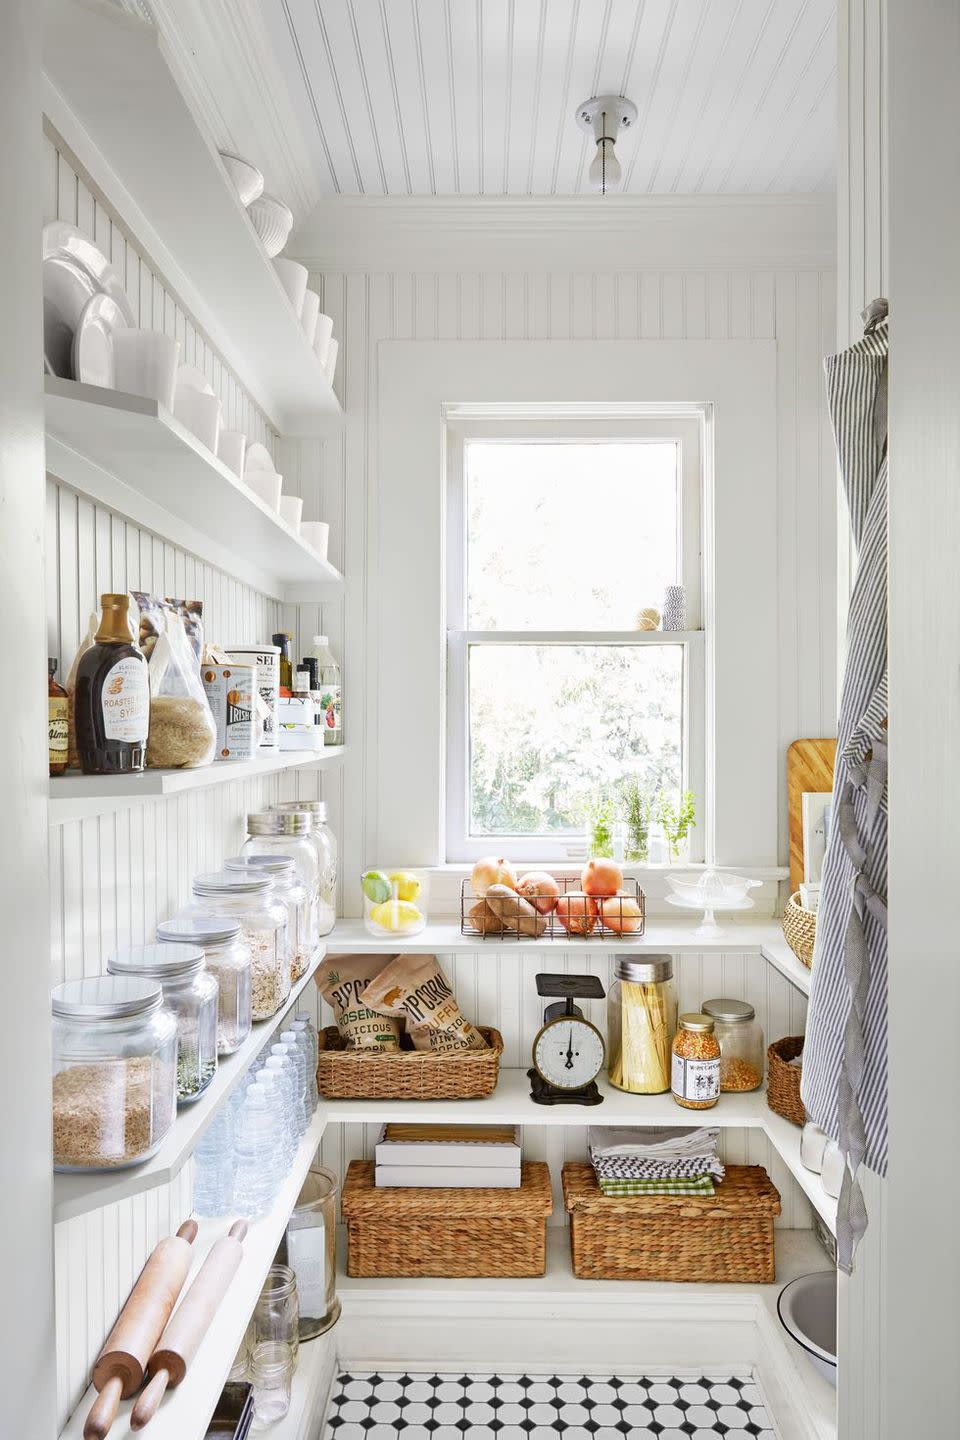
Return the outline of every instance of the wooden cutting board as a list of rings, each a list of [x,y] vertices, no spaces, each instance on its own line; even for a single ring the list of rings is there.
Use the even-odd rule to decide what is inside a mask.
[[[820,793],[832,791],[837,740],[830,738],[817,739],[798,739],[790,745],[787,752],[787,783],[789,834],[790,880],[791,892],[796,891],[804,877],[803,858],[802,795],[809,792]]]

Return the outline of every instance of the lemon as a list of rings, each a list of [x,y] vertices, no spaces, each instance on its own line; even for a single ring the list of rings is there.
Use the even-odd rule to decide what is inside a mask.
[[[423,917],[417,906],[408,900],[400,899],[391,899],[374,906],[370,913],[370,918],[383,929],[393,932],[402,932],[421,924]]]
[[[413,872],[403,870],[398,870],[389,873],[388,880],[397,885],[397,895],[401,900],[413,902],[418,899],[421,889],[421,882]]]
[[[389,900],[391,895],[391,886],[387,876],[382,871],[372,870],[365,873],[362,878],[362,887],[365,897],[373,904],[378,904]]]

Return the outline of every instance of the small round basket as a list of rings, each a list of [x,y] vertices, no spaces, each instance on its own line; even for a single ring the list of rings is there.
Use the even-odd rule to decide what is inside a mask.
[[[804,1036],[792,1036],[774,1042],[767,1048],[768,1067],[767,1102],[770,1109],[798,1126],[803,1126],[806,1121],[806,1114],[800,1093],[802,1067],[788,1063],[795,1057],[801,1054],[804,1044]]]
[[[800,903],[799,892],[795,892],[787,902],[782,920],[782,929],[787,942],[799,960],[808,968],[812,966],[816,929],[816,913],[803,908]]]

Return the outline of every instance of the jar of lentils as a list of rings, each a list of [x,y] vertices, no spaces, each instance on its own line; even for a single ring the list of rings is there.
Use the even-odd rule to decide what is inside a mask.
[[[711,1108],[717,1103],[720,1091],[720,1047],[715,1036],[713,1017],[697,1012],[680,1014],[677,1032],[672,1045],[672,1069],[671,1086],[673,1097],[677,1104],[690,1110],[703,1110]]]
[[[192,1103],[198,1099],[213,1079],[217,1069],[217,1038],[218,986],[215,978],[206,971],[204,953],[198,946],[180,943],[130,946],[107,957],[107,972],[112,975],[136,976],[152,980],[161,986],[164,1006],[177,1021],[177,1099],[180,1104]]]
[[[320,938],[333,931],[336,919],[338,867],[338,849],[336,837],[328,822],[327,804],[321,800],[297,800],[274,803],[271,807],[272,811],[280,813],[303,813],[311,815],[312,827],[308,836],[317,856],[319,880],[319,893],[317,909],[317,933]]]
[[[287,999],[290,989],[290,967],[287,905],[274,893],[272,879],[262,872],[246,873],[225,870],[199,875],[193,881],[193,900],[183,913],[185,917],[206,916],[229,917],[239,922],[243,941],[251,951],[251,1011],[254,1022],[270,1018]]]
[[[714,1033],[720,1048],[720,1092],[740,1092],[757,1090],[763,1082],[765,1052],[763,1032],[756,1018],[754,1007],[747,1002],[719,997],[702,1003],[702,1012],[714,1019]]]
[[[290,945],[291,983],[295,983],[305,974],[316,947],[316,938],[313,923],[314,910],[293,858],[285,855],[252,852],[228,859],[223,863],[226,871],[267,874],[273,882],[274,893],[285,902],[288,912],[288,934]]]
[[[207,971],[216,979],[219,988],[217,1030],[217,1049],[219,1057],[232,1054],[241,1046],[251,1031],[252,1013],[251,982],[252,954],[242,937],[240,922],[235,918],[194,915],[179,917],[162,922],[157,928],[157,942],[195,945],[204,951]]]

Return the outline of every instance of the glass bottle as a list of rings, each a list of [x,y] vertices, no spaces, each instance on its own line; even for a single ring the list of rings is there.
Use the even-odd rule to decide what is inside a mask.
[[[312,816],[312,826],[307,837],[313,846],[317,859],[319,878],[319,898],[317,916],[317,931],[320,938],[328,934],[333,930],[336,920],[338,867],[338,848],[336,838],[327,821],[327,806],[323,800],[298,800],[273,803],[271,811],[282,813],[304,813]]]
[[[316,906],[302,881],[293,856],[270,853],[261,853],[253,849],[251,853],[229,858],[224,862],[224,870],[251,873],[265,873],[273,880],[274,893],[284,901],[288,910],[288,934],[290,949],[291,983],[295,983],[305,974],[316,948],[315,914]]]
[[[242,936],[252,955],[251,987],[252,991],[252,1017],[254,1021],[270,1018],[288,997],[290,989],[290,967],[288,933],[288,910],[283,901],[273,894],[273,881],[263,872],[246,874],[235,871],[222,871],[197,875],[193,882],[193,900],[180,917],[209,916],[236,918],[240,923]]]
[[[69,727],[68,722],[68,699],[66,689],[58,683],[55,677],[58,665],[57,658],[48,657],[48,740],[49,772],[51,776],[62,775],[67,768]]]
[[[671,1047],[677,1023],[677,1003],[673,984],[672,956],[665,954],[617,958],[615,979],[608,991],[608,1077],[612,1085],[633,1094],[663,1094],[671,1088]]]
[[[160,983],[164,1006],[175,1017],[177,1024],[177,1097],[180,1104],[195,1102],[215,1077],[217,1066],[217,1027],[218,987],[216,979],[206,971],[203,951],[195,945],[162,943],[127,947],[107,957],[108,974],[142,976]]]
[[[217,980],[218,988],[217,1048],[220,1056],[228,1055],[238,1050],[250,1033],[252,1020],[252,998],[251,989],[252,957],[250,948],[243,940],[239,919],[224,916],[182,915],[157,925],[157,941],[163,943],[183,943],[197,946],[204,951],[207,971]]]
[[[310,653],[317,662],[322,712],[324,717],[325,745],[341,745],[343,741],[341,672],[329,646],[328,636],[316,634],[313,638],[313,649]]]
[[[278,632],[272,636],[272,644],[279,647],[279,682],[281,689],[292,690],[293,671],[292,666],[292,638],[288,632]]]
[[[240,857],[274,855],[294,860],[300,878],[306,889],[309,900],[309,914],[305,939],[306,963],[311,959],[317,944],[320,882],[320,851],[310,836],[315,828],[313,816],[304,809],[291,810],[269,810],[247,815],[247,838],[239,851]]]
[[[693,1110],[706,1110],[716,1105],[720,1091],[720,1047],[714,1033],[714,1022],[711,1016],[696,1012],[679,1015],[679,1027],[672,1046],[672,1071],[671,1088],[675,1102],[682,1107]]]
[[[78,758],[84,774],[103,774],[136,772],[144,770],[149,723],[149,686],[146,659],[136,642],[129,614],[128,594],[104,594],[101,598],[101,619],[92,646],[82,655],[76,672],[75,717]]]
[[[752,1091],[759,1088],[763,1081],[765,1056],[763,1032],[756,1018],[754,1007],[747,1002],[726,998],[705,1001],[701,1008],[703,1013],[713,1018],[715,1035],[720,1048],[720,1092]]]

